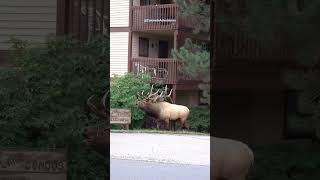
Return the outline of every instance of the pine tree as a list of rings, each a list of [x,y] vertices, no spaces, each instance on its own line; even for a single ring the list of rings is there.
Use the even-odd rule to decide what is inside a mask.
[[[193,43],[191,39],[187,38],[184,45],[178,49],[171,51],[174,58],[181,61],[183,65],[179,70],[187,75],[202,81],[199,86],[202,91],[202,101],[206,103],[210,104],[210,52],[202,46],[197,44]],[[192,22],[194,28],[193,33],[197,34],[201,32],[209,33],[210,27],[210,6],[208,1],[186,0],[175,0],[179,7],[179,12],[181,16],[189,18]]]
[[[210,55],[209,51],[205,50],[200,46],[195,44],[189,39],[187,39],[184,45],[177,50],[173,50],[172,53],[175,59],[178,59],[183,65],[178,70],[193,78],[194,79],[201,79],[202,82],[199,85],[199,87],[202,91],[202,101],[206,103],[210,104]]]

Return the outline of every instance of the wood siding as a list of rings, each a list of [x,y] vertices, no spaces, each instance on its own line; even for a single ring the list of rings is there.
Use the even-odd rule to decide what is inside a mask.
[[[128,27],[129,25],[129,0],[111,0],[110,3],[110,27]]]
[[[113,76],[113,74],[122,75],[128,71],[128,39],[129,33],[127,32],[111,32],[110,35],[110,76]]]
[[[56,34],[57,0],[2,0],[0,2],[0,50],[5,50],[10,48],[12,44],[8,42],[12,36],[13,37],[18,38],[22,40],[27,40],[33,43],[44,43],[47,35],[52,34]]]

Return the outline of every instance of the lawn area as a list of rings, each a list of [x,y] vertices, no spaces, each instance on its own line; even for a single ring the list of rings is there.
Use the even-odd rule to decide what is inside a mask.
[[[112,132],[110,133],[142,133],[159,134],[171,134],[180,135],[178,134],[185,135],[199,135],[208,136],[211,134],[207,133],[203,133],[191,131],[183,131],[179,130],[175,131],[156,130],[148,129],[143,129],[127,130],[119,130],[114,129],[110,131]]]
[[[295,142],[288,142],[278,145],[266,147],[251,147],[255,155],[255,162],[254,167],[249,176],[248,180],[314,180],[320,180],[320,144],[313,144],[309,141],[303,141]]]

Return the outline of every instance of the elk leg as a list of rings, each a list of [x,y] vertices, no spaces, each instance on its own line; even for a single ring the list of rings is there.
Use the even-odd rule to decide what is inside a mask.
[[[170,124],[170,123],[169,119],[166,119],[165,122],[166,126],[166,130],[170,130],[169,126]]]
[[[169,129],[175,131],[175,121],[169,121],[169,125],[170,123],[169,128]]]
[[[176,121],[171,122],[173,123],[173,130],[176,131]]]
[[[181,119],[180,122],[181,126],[181,130],[186,129],[187,129],[186,120]]]

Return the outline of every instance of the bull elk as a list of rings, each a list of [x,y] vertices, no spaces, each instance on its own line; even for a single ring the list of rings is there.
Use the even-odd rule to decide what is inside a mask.
[[[82,133],[83,137],[85,138],[84,142],[88,145],[90,146],[97,152],[105,157],[108,156],[108,149],[110,141],[110,127],[108,123],[110,122],[109,119],[109,109],[106,105],[106,101],[108,93],[108,92],[104,94],[104,95],[100,100],[92,101],[94,100],[96,96],[94,95],[90,96],[87,100],[86,105],[88,109],[88,111],[94,114],[98,117],[103,121],[102,123],[95,126],[89,126],[85,128],[84,129]]]
[[[152,84],[150,91],[150,92],[145,95],[143,90],[140,94],[140,92],[137,93],[138,100],[137,104],[139,108],[145,112],[148,115],[157,119],[159,120],[157,121],[164,121],[166,125],[166,129],[169,130],[169,125],[171,120],[171,122],[179,121],[181,126],[181,129],[187,128],[187,119],[190,113],[189,109],[185,106],[174,104],[172,104],[171,93],[172,95],[172,90],[171,88],[169,95],[167,86],[165,86],[165,90],[160,92],[160,88],[155,92],[153,92],[153,86]],[[159,122],[157,124],[157,128],[159,128]],[[166,101],[168,101],[169,99],[170,103]]]

